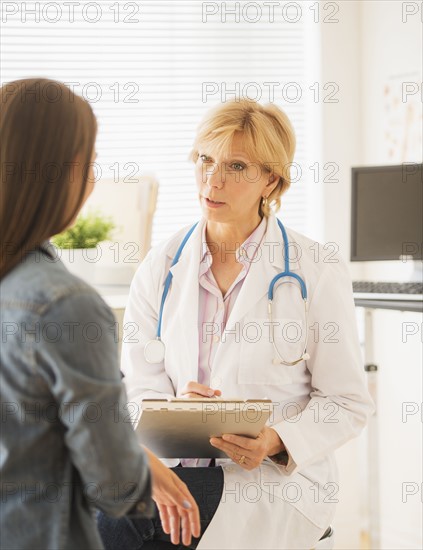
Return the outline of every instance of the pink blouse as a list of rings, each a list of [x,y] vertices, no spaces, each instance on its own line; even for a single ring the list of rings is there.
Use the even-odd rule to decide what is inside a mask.
[[[262,221],[245,241],[236,250],[237,261],[243,265],[242,269],[224,296],[223,296],[211,270],[212,262],[212,256],[206,241],[206,224],[204,224],[202,239],[203,252],[201,257],[199,271],[199,316],[198,320],[199,334],[198,383],[210,385],[210,376],[213,366],[213,361],[228,319],[241,289],[244,280],[248,273],[249,269],[266,231],[267,221],[264,216]],[[206,466],[210,463],[210,459],[183,459],[180,463],[184,466]],[[221,254],[226,253],[222,247]],[[234,252],[228,250],[227,253]]]

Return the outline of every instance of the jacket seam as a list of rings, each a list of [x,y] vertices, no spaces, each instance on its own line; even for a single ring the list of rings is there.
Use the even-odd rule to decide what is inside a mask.
[[[44,304],[33,302],[29,302],[18,300],[1,300],[0,303],[1,307],[7,307],[11,309],[22,309],[32,311],[42,316],[51,308],[64,299],[72,295],[76,292],[80,292],[82,294],[91,294],[96,297],[96,293],[90,288],[83,285],[79,285],[68,288],[65,290],[54,294],[49,302]]]

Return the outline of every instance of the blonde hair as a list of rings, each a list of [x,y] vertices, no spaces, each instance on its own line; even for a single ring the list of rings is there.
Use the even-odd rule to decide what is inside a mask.
[[[232,141],[236,133],[242,133],[244,149],[250,158],[268,172],[280,177],[277,185],[267,198],[267,204],[260,203],[259,212],[261,216],[269,216],[271,210],[270,205],[277,211],[280,207],[282,194],[286,192],[291,183],[290,174],[290,167],[294,157],[296,141],[293,127],[286,113],[274,104],[261,105],[252,100],[244,99],[235,99],[212,108],[199,125],[190,158],[193,162],[197,162],[199,151],[202,147],[206,147],[208,153],[217,154],[227,151],[231,148]]]

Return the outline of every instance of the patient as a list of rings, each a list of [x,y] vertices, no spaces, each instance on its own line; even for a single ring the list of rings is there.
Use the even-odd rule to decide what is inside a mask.
[[[2,345],[1,350],[1,397],[2,401],[1,466],[2,511],[1,516],[1,547],[11,549],[100,549],[102,545],[92,509],[97,508],[114,518],[126,514],[155,521],[155,513],[158,509],[163,530],[174,544],[190,545],[192,535],[198,538],[200,529],[198,507],[184,482],[147,450],[140,447],[130,424],[126,423],[126,395],[119,371],[112,312],[93,288],[69,273],[57,256],[48,239],[72,224],[94,186],[92,163],[95,157],[96,120],[90,105],[61,83],[45,79],[26,79],[5,84],[0,90],[1,113],[0,132],[1,173],[0,230],[2,236],[0,265]]]

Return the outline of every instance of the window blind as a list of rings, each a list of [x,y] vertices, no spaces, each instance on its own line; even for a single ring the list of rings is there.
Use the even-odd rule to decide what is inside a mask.
[[[99,121],[96,176],[122,180],[122,185],[136,175],[154,174],[158,179],[160,187],[152,238],[154,244],[200,217],[193,168],[188,158],[197,126],[207,109],[222,101],[238,96],[256,99],[264,103],[271,101],[286,110],[293,123],[297,138],[296,165],[301,166],[301,176],[284,198],[280,216],[288,226],[307,233],[310,227],[310,207],[314,201],[313,172],[307,167],[317,161],[314,150],[316,131],[313,117],[307,115],[313,95],[309,68],[316,65],[316,44],[307,21],[304,2],[245,2],[151,1],[52,2],[41,0],[37,2],[1,2],[2,84],[18,78],[41,76],[61,80],[90,101]],[[297,7],[303,5],[300,19]]]

